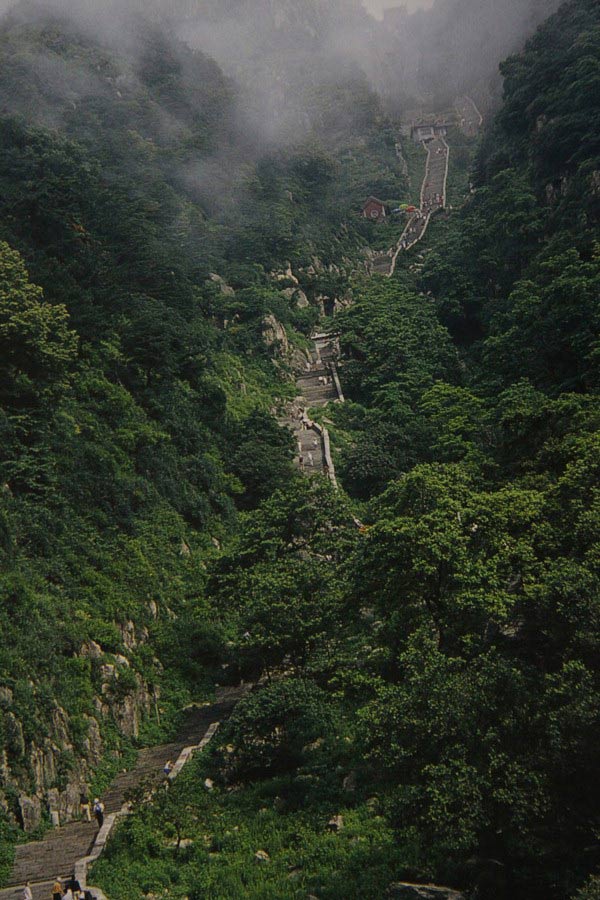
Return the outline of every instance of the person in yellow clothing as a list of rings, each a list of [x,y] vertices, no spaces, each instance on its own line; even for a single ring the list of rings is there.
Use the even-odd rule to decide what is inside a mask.
[[[60,877],[57,876],[54,884],[52,890],[52,900],[62,900],[63,891],[63,887],[61,882]]]

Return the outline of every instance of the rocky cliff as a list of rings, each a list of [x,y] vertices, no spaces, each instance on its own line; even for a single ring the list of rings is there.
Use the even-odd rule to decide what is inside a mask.
[[[22,722],[13,712],[13,690],[6,686],[0,688],[0,707],[6,740],[0,754],[0,809],[27,832],[35,831],[45,817],[62,824],[79,817],[81,795],[88,792],[90,784],[107,749],[106,734],[109,730],[126,740],[138,738],[143,720],[156,713],[160,694],[158,687],[149,685],[133,668],[131,655],[148,641],[148,630],[128,621],[119,627],[124,650],[122,654],[107,653],[97,642],[89,641],[82,645],[77,654],[78,659],[89,661],[93,684],[98,687],[93,696],[93,713],[72,721],[62,707],[56,706],[51,710],[49,730],[34,740],[27,740]],[[111,746],[116,756],[120,756],[120,750]],[[35,696],[35,684],[30,685]]]

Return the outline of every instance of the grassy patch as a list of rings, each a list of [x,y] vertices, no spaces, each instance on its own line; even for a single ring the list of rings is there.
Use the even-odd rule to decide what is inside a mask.
[[[377,800],[362,798],[350,803],[332,788],[330,775],[321,786],[313,774],[276,778],[237,790],[208,792],[203,785],[208,770],[205,760],[197,759],[171,791],[171,796],[159,798],[154,807],[142,810],[119,828],[105,857],[94,867],[93,878],[113,900],[128,900],[150,893],[173,897],[208,898],[212,900],[292,900],[314,892],[321,900],[348,899],[381,896],[398,873],[411,867],[410,849],[399,846],[385,818],[378,814]],[[178,852],[172,823],[184,817],[183,846]],[[327,830],[332,815],[343,816],[343,829],[337,833]],[[269,855],[262,863],[255,857],[259,850]]]

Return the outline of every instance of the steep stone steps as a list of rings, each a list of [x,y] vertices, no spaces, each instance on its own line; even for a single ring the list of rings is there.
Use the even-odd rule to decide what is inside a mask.
[[[323,445],[322,441],[313,430],[300,430],[297,434],[302,469],[309,474],[322,474],[325,463]]]
[[[301,375],[297,380],[298,389],[302,397],[307,401],[309,405],[314,405],[318,402],[328,402],[338,400],[337,390],[330,369],[323,366],[313,369],[310,373]]]
[[[373,273],[383,275],[389,275],[392,265],[393,260],[388,251],[387,253],[375,256],[372,261],[371,266]]]
[[[97,822],[77,821],[48,832],[42,841],[20,845],[16,850],[15,861],[6,889],[0,891],[0,900],[15,900],[22,892],[22,887],[27,880],[32,881],[34,900],[50,900],[52,885],[57,876],[64,879],[72,877],[75,862],[88,854],[96,838],[98,831]],[[163,768],[168,761],[174,762],[185,747],[199,744],[212,723],[225,720],[231,713],[235,705],[248,689],[242,688],[220,690],[218,702],[210,705],[195,707],[189,710],[179,730],[176,740],[159,746],[140,750],[135,766],[130,771],[121,773],[116,777],[102,798],[108,814],[119,811],[128,800],[130,792],[143,786],[149,789],[158,785],[165,778]]]

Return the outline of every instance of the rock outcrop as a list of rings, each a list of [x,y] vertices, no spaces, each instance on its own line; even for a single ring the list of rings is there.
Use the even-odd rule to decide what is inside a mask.
[[[18,804],[19,808],[19,812],[20,824],[24,831],[28,833],[32,832],[40,825],[42,817],[42,808],[40,799],[36,796],[30,797],[23,794],[19,796]]]
[[[0,755],[0,809],[26,832],[30,833],[38,827],[46,814],[57,824],[63,825],[81,816],[81,794],[87,794],[88,784],[104,753],[102,722],[112,720],[123,735],[130,738],[138,736],[143,719],[152,714],[159,695],[156,687],[151,691],[140,675],[133,670],[129,654],[148,640],[148,629],[131,621],[119,624],[123,652],[115,654],[106,653],[99,643],[89,639],[81,646],[78,655],[82,660],[88,660],[97,680],[99,691],[93,700],[94,712],[83,716],[78,726],[85,724],[87,731],[75,741],[71,722],[66,711],[57,705],[47,713],[47,732],[32,740],[25,735],[23,725],[13,708],[13,691],[8,686],[0,686],[0,703],[6,740]]]
[[[225,296],[234,296],[235,292],[233,288],[225,282],[225,281],[222,277],[215,273],[211,273],[209,276],[210,281],[218,287],[221,293]]]
[[[286,331],[283,325],[279,322],[275,316],[271,314],[265,317],[263,321],[263,339],[267,347],[273,350],[276,355],[282,357],[288,356],[290,351],[290,346]]]

